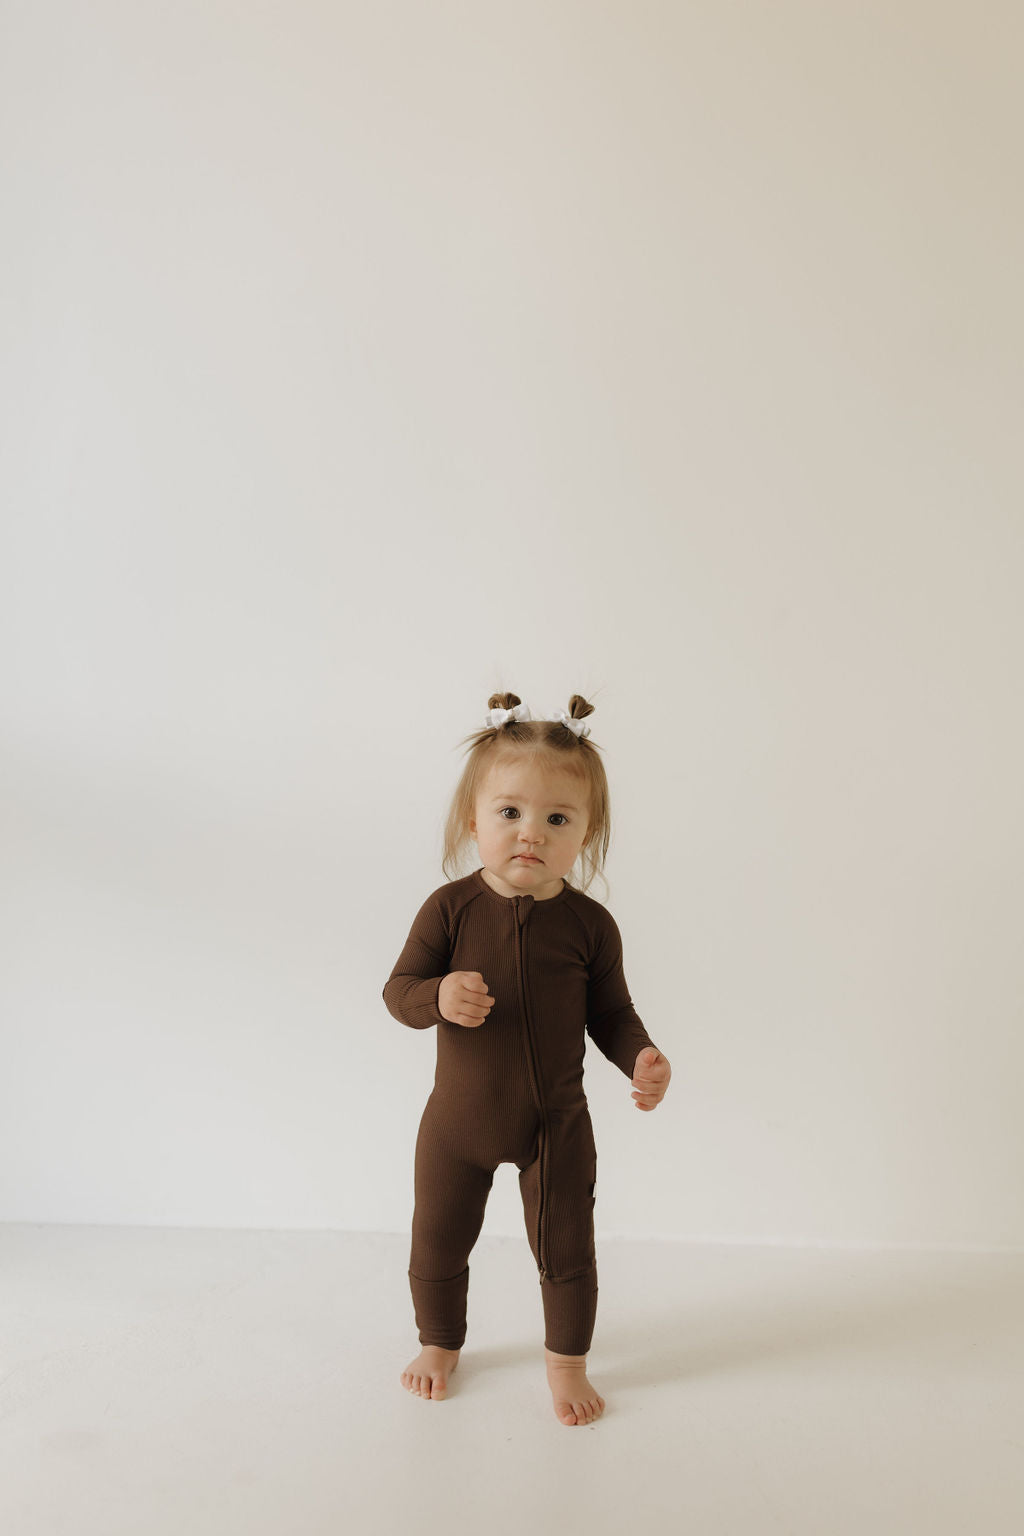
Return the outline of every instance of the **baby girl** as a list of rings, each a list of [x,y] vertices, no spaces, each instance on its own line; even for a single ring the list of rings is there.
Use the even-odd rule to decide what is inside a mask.
[[[466,1337],[469,1257],[480,1231],[496,1167],[509,1161],[517,1166],[530,1247],[538,1267],[545,1328],[545,1361],[555,1414],[564,1425],[586,1424],[600,1416],[606,1405],[585,1370],[596,1318],[598,1284],[594,1236],[596,1146],[582,1078],[586,1037],[631,1080],[636,1108],[652,1111],[666,1094],[672,1070],[634,1010],[624,976],[620,933],[608,909],[585,892],[602,868],[610,839],[609,792],[603,764],[583,722],[593,707],[578,694],[553,718],[536,720],[514,694],[492,695],[484,729],[474,733],[448,815],[442,868],[449,879],[423,902],[382,995],[390,1014],[412,1029],[437,1027],[435,1082],[421,1117],[416,1145],[411,1255],[408,1273],[421,1351],[400,1376],[406,1389],[424,1399],[443,1399]],[[457,876],[460,854],[473,841],[481,864],[469,875]],[[578,858],[582,872],[579,885],[568,881]]]

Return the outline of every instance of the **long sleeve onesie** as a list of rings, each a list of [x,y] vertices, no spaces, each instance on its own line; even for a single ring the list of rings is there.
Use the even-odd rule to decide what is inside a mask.
[[[528,893],[507,897],[493,890],[479,870],[436,889],[422,904],[382,994],[390,1014],[409,1028],[437,1028],[435,1083],[421,1118],[416,1150],[416,1195],[409,1274],[421,1340],[459,1349],[464,1339],[468,1257],[482,1224],[486,1200],[497,1164],[514,1161],[518,1166],[529,1240],[540,1275],[549,1349],[580,1355],[588,1350],[596,1309],[596,1262],[593,1233],[597,1149],[582,1079],[586,1036],[629,1078],[639,1050],[654,1044],[633,1006],[624,975],[620,932],[608,908],[566,884],[554,898],[538,900]],[[444,1020],[437,1005],[440,982],[452,971],[479,971],[495,1003],[480,1027],[469,1028]]]

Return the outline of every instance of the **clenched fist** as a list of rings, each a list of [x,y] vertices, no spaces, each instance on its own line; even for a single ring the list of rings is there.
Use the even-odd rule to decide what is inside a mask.
[[[671,1067],[667,1058],[654,1047],[645,1047],[638,1054],[635,1061],[632,1082],[634,1090],[632,1097],[637,1108],[646,1111],[654,1110],[664,1097],[671,1077]]]
[[[485,1019],[495,1000],[489,993],[481,973],[474,971],[457,971],[447,974],[441,981],[438,996],[438,1008],[443,1018],[453,1023],[472,1028],[478,1027]]]

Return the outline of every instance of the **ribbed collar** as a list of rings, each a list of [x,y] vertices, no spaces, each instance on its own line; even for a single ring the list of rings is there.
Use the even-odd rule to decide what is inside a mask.
[[[514,903],[519,896],[505,896],[493,889],[483,878],[482,866],[473,872],[471,877],[485,894],[494,900],[507,905]],[[569,885],[563,880],[562,890],[553,897],[538,900],[529,892],[518,893],[522,896],[529,896],[533,905],[545,907],[563,899],[570,890]]]

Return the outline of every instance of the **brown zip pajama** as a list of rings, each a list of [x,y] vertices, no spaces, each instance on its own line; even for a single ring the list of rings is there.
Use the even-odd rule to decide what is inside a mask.
[[[582,1077],[586,1034],[631,1079],[637,1053],[652,1042],[633,1007],[624,977],[620,932],[608,908],[566,884],[556,897],[538,902],[530,893],[506,897],[491,889],[479,870],[437,889],[423,902],[382,995],[392,1017],[415,1029],[437,1026],[435,1083],[421,1117],[415,1152],[415,1193],[409,1278],[420,1342],[461,1349],[466,1336],[469,1256],[481,1229],[495,1170],[503,1162],[517,1165],[529,1245],[539,1270],[547,1349],[564,1354],[586,1355],[592,1342],[598,1292],[594,1232],[596,1148]],[[479,1028],[468,1028],[443,1019],[436,1005],[442,976],[461,970],[480,972],[495,1003]]]

